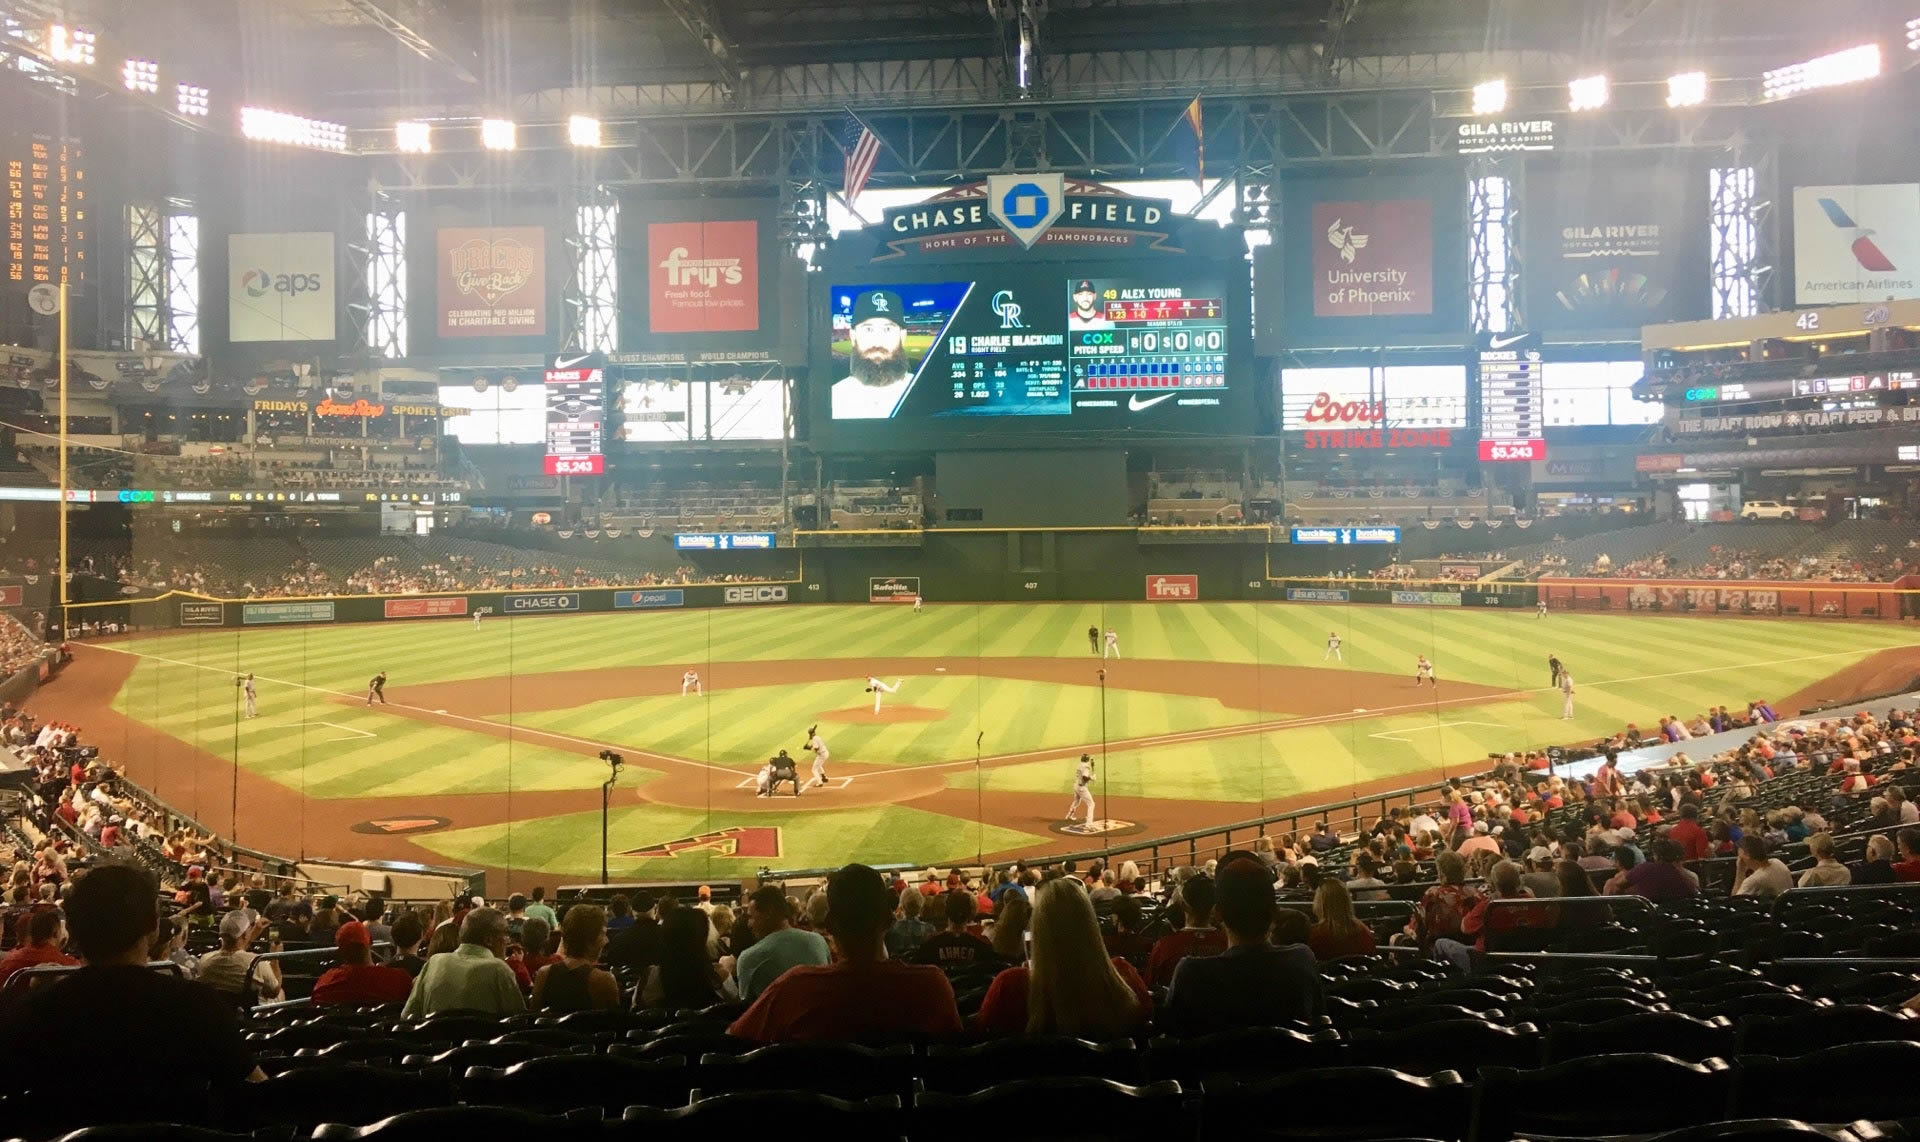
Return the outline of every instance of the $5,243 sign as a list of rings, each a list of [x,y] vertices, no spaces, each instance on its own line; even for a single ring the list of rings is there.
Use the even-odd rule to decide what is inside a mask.
[[[1546,456],[1544,440],[1534,439],[1530,440],[1502,441],[1486,440],[1479,441],[1479,459],[1483,462],[1544,460]]]
[[[583,476],[604,474],[604,456],[598,455],[572,457],[560,456],[545,456],[545,474],[559,476]]]

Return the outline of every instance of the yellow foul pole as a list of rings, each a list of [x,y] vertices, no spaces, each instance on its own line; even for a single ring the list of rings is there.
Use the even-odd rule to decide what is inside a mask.
[[[67,496],[68,486],[68,339],[69,333],[68,286],[63,272],[59,297],[59,432],[59,501],[58,506],[59,540],[58,597],[60,608],[60,624],[64,635],[67,620],[68,588],[68,512]]]

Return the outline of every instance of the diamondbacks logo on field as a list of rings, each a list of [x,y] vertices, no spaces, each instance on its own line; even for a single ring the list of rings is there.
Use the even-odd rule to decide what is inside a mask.
[[[363,834],[378,835],[402,835],[428,832],[447,827],[451,822],[448,817],[428,815],[380,817],[352,825],[352,831]]]
[[[1097,819],[1089,823],[1075,823],[1054,825],[1051,830],[1057,833],[1072,836],[1106,836],[1125,835],[1144,831],[1144,825],[1136,822],[1118,819]]]
[[[720,856],[765,858],[780,857],[780,828],[764,826],[738,826],[624,851],[618,856],[644,858],[669,857],[697,851],[709,851]]]

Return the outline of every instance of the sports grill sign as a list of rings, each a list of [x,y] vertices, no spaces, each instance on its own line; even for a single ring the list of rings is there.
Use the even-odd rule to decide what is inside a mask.
[[[1199,581],[1197,575],[1188,574],[1170,575],[1149,575],[1145,577],[1145,597],[1147,601],[1197,601],[1199,597]]]
[[[516,227],[444,228],[437,231],[438,333],[444,338],[544,336],[547,332],[544,227]]]
[[[580,610],[581,596],[576,592],[561,593],[546,593],[510,595],[503,598],[502,611],[509,614],[530,614],[571,612]]]

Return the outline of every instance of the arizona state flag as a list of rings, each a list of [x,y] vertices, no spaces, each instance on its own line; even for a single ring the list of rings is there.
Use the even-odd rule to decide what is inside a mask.
[[[1195,136],[1197,156],[1195,170],[1196,184],[1204,190],[1205,185],[1203,112],[1201,98],[1197,95],[1185,110],[1184,116],[1191,126]]]

